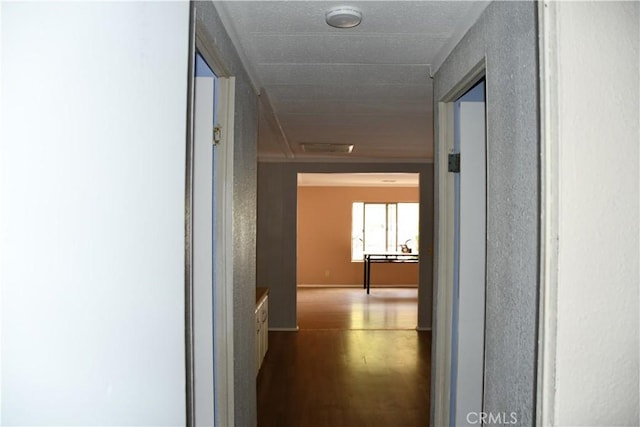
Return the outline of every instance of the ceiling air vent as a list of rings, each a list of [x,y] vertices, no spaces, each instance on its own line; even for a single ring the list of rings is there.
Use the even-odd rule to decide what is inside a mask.
[[[348,154],[352,152],[354,145],[352,144],[330,143],[301,143],[300,145],[305,153],[325,154],[334,153],[343,153]]]

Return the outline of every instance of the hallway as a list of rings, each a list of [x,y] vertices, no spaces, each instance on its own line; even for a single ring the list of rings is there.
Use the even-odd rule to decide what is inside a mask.
[[[415,332],[417,289],[395,288],[376,288],[368,298],[362,289],[335,288],[306,288],[298,291],[298,315],[300,328],[298,332],[269,332],[269,350],[257,379],[258,426],[428,426],[431,353],[431,332]]]

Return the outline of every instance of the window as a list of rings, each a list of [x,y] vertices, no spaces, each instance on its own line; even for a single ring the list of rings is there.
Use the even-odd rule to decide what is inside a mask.
[[[419,203],[376,203],[354,202],[352,206],[352,261],[362,261],[364,253],[377,253],[400,252],[404,244],[413,252],[418,250],[419,229]]]

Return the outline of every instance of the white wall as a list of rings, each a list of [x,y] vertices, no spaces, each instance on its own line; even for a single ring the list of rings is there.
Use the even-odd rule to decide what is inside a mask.
[[[556,6],[557,75],[558,159],[558,237],[557,336],[555,423],[559,425],[639,425],[639,388],[639,236],[639,78],[640,3],[634,2],[621,3],[599,2],[558,2]]]
[[[137,3],[2,3],[2,47],[1,220],[1,424],[6,425],[181,425],[185,423],[183,290],[184,286],[184,188],[188,31],[188,3],[141,2]]]

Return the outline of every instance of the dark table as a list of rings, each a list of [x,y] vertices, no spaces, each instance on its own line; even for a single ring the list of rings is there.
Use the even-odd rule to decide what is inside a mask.
[[[364,280],[363,287],[367,290],[368,295],[370,292],[370,283],[371,263],[415,263],[419,262],[419,253],[403,253],[364,253]]]

